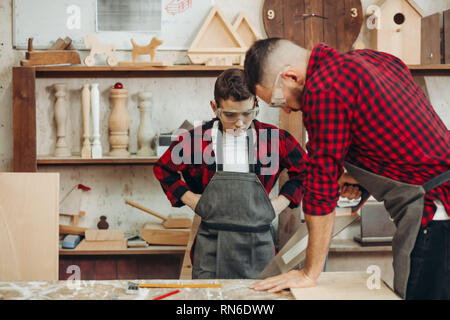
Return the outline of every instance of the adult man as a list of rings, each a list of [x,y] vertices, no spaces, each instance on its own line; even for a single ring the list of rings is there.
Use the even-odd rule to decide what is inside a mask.
[[[314,286],[321,272],[329,244],[334,218],[334,210],[339,194],[339,185],[344,182],[359,183],[378,200],[383,201],[397,227],[393,242],[394,266],[394,288],[399,295],[408,299],[450,298],[450,271],[449,262],[450,220],[447,214],[450,210],[450,151],[449,132],[424,95],[414,82],[408,69],[401,60],[391,55],[371,50],[357,50],[342,54],[324,44],[319,44],[309,51],[287,40],[272,38],[256,42],[246,54],[245,69],[250,89],[263,100],[286,111],[301,110],[309,139],[307,146],[310,161],[308,165],[303,206],[309,231],[309,240],[304,268],[258,282],[252,287],[257,290],[277,291],[287,287],[303,287]],[[342,174],[344,163],[347,170],[358,181],[337,178]]]

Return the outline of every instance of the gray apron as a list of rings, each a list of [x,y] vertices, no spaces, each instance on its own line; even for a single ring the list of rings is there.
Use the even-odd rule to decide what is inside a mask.
[[[424,194],[450,179],[450,170],[432,179],[423,185],[415,185],[399,182],[370,172],[346,162],[344,165],[349,174],[355,178],[363,188],[370,192],[377,201],[384,201],[385,206],[396,226],[396,231],[394,235],[392,243],[393,257],[394,281],[394,290],[400,297],[405,298],[410,270],[410,256],[415,244],[421,224],[424,207]]]
[[[204,191],[194,211],[202,218],[195,241],[193,253],[193,264],[192,279],[255,279],[275,255],[275,249],[270,225],[275,217],[274,209],[266,192],[254,171],[251,149],[249,145],[249,136],[247,140],[249,153],[250,173],[228,172],[223,171],[222,139],[218,135],[216,156],[217,161],[216,172]]]

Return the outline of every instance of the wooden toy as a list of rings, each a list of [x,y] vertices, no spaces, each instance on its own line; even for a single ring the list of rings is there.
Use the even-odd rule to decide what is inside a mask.
[[[372,48],[381,51],[390,53],[400,58],[407,64],[421,64],[421,40],[418,36],[421,32],[421,20],[424,15],[423,10],[412,0],[384,0],[377,3],[377,6],[380,8],[377,19],[381,20],[376,25],[380,27],[373,29],[372,44]]]
[[[156,62],[154,61],[156,53],[156,48],[164,42],[157,38],[153,37],[149,44],[145,46],[141,46],[137,45],[134,39],[130,39],[133,47],[132,52],[132,62],[119,62],[119,66],[123,67],[138,66],[142,67],[147,66],[163,66],[163,62]],[[136,61],[139,55],[150,55],[150,62],[146,62]]]
[[[113,157],[128,157],[130,154],[128,150],[129,137],[128,134],[130,122],[126,106],[127,102],[128,90],[123,88],[122,84],[119,83],[110,89],[110,98],[112,106],[112,110],[109,119],[109,133],[110,151],[109,155]]]
[[[83,125],[83,143],[81,151],[81,158],[87,159],[92,157],[92,153],[90,141],[90,104],[91,94],[89,88],[89,84],[84,84],[82,90],[82,103]]]
[[[98,158],[102,158],[102,148],[100,140],[100,105],[99,94],[98,83],[92,83],[91,86],[91,105],[92,111],[93,129],[93,133],[92,154],[92,158],[96,159]]]
[[[55,151],[55,157],[67,157],[71,155],[71,154],[66,142],[66,126],[68,115],[67,109],[68,105],[66,98],[66,93],[67,85],[62,83],[54,85],[56,100],[54,108],[55,108],[55,112],[56,132],[57,137]]]
[[[156,52],[156,48],[161,45],[164,42],[155,37],[153,37],[149,44],[145,46],[140,46],[135,43],[134,39],[130,39],[133,47],[132,54],[132,62],[136,62],[137,57],[140,55],[149,55],[150,57],[150,61],[153,62],[155,57]]]
[[[71,45],[71,39],[66,37],[66,41],[61,39],[62,43],[58,40],[49,50],[43,51],[34,51],[33,44],[33,38],[28,38],[28,49],[26,53],[26,59],[20,62],[21,66],[27,66],[50,65],[67,65],[80,64],[81,60],[79,54]]]
[[[140,102],[139,101],[140,116],[140,120],[137,137],[139,149],[137,153],[138,156],[145,156],[147,157],[156,155],[154,151],[151,147],[151,141],[154,134],[151,121],[152,92],[145,91],[138,94]]]
[[[236,20],[233,25],[234,30],[239,36],[244,43],[247,49],[251,47],[254,42],[262,38],[260,34],[249,18],[245,12],[241,12]]]
[[[210,12],[188,51],[188,56],[193,64],[220,65],[225,65],[240,64],[246,51],[246,46],[229,22],[225,19],[223,14],[216,4]]]
[[[103,44],[99,43],[98,39],[92,33],[84,38],[84,43],[87,48],[91,48],[90,54],[86,57],[84,61],[87,66],[92,66],[96,63],[94,58],[96,54],[105,54],[107,57],[106,61],[108,65],[112,67],[117,65],[118,63],[117,59],[114,55],[115,51],[115,46],[112,44]]]

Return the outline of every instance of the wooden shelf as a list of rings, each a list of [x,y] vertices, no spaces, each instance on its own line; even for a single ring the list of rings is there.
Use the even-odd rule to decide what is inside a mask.
[[[408,65],[408,67],[413,75],[424,75],[422,76],[437,75],[446,76],[450,75],[450,64],[436,64],[432,65]]]
[[[193,65],[175,65],[173,66],[169,66],[137,67],[120,67],[98,66],[91,67],[83,66],[44,66],[30,67],[35,69],[36,78],[62,78],[66,77],[75,78],[99,78],[122,77],[208,77],[216,77],[225,70],[232,68],[238,68],[243,69],[243,66],[215,66]]]
[[[149,158],[145,158],[136,156],[132,156],[129,158],[119,158],[109,157],[105,156],[104,158],[96,159],[83,159],[79,157],[75,156],[68,158],[59,158],[48,156],[42,156],[37,158],[37,166],[52,165],[153,165],[160,159],[156,157]]]
[[[146,248],[130,248],[123,250],[87,250],[65,249],[59,248],[59,255],[147,255],[170,254],[184,254],[187,246],[160,246],[152,245]]]

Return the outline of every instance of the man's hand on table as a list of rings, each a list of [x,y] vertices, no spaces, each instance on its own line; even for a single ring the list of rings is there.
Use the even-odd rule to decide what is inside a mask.
[[[250,288],[257,291],[267,291],[271,293],[278,292],[284,289],[291,288],[305,288],[312,287],[316,285],[316,280],[314,280],[307,275],[304,269],[299,270],[292,270],[286,273],[259,281],[253,284]]]

